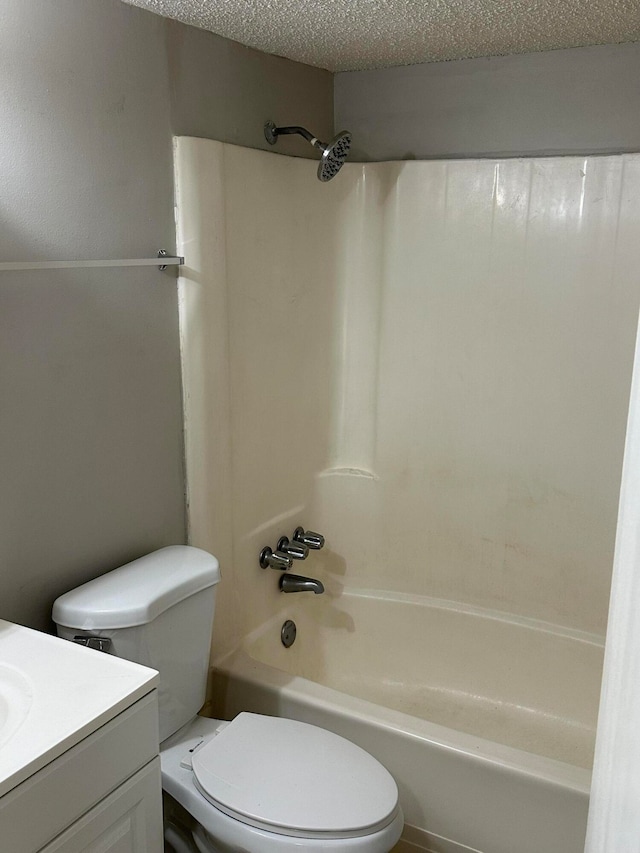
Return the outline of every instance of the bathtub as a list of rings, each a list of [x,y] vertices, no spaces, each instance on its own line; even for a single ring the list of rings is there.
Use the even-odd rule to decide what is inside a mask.
[[[229,719],[242,710],[286,716],[326,727],[354,741],[377,757],[395,775],[407,824],[397,851],[444,853],[579,853],[583,851],[603,652],[602,638],[520,618],[426,598],[352,590],[331,601],[328,596],[292,595],[291,606],[247,637],[238,649],[213,664],[211,714]],[[280,628],[286,618],[296,621],[297,639],[289,649],[281,645]]]

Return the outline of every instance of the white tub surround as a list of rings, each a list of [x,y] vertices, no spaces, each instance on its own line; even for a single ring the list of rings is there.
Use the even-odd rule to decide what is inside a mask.
[[[179,281],[184,372],[190,540],[220,557],[223,574],[213,647],[225,651],[284,606],[274,573],[256,574],[256,554],[301,523],[326,535],[328,545],[303,573],[321,572],[324,586],[376,589],[451,600],[604,635],[638,303],[640,156],[346,164],[336,179],[324,185],[315,179],[315,163],[200,139],[176,140],[179,251],[187,261]]]

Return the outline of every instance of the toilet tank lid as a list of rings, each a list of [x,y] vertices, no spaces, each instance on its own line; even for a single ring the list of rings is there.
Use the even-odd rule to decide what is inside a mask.
[[[203,550],[189,546],[168,546],[144,556],[105,574],[59,597],[54,603],[52,616],[55,623],[61,626],[82,630],[94,630],[130,627],[147,624],[173,605],[219,582],[220,578],[219,563],[214,556]]]

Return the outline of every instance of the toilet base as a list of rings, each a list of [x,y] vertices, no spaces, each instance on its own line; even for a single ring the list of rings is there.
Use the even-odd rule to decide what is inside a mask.
[[[220,846],[173,798],[163,791],[164,831],[165,853],[237,853],[229,848]]]

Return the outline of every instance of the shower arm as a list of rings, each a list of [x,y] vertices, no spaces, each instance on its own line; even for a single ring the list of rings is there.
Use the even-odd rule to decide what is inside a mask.
[[[279,135],[300,135],[312,145],[322,151],[326,148],[326,145],[320,141],[307,130],[304,127],[296,126],[276,127],[274,123],[270,121],[265,124],[265,136],[270,144],[275,144]]]
[[[318,165],[317,176],[321,182],[328,182],[338,173],[347,158],[352,140],[351,134],[347,131],[342,131],[328,143],[322,142],[305,128],[300,126],[293,126],[277,127],[273,120],[268,120],[263,127],[265,139],[271,145],[275,145],[280,135],[300,135],[314,147],[320,151],[322,155]]]

